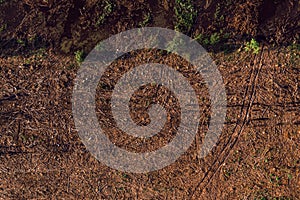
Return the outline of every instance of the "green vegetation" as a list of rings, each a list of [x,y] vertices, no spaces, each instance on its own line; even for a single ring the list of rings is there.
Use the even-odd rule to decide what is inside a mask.
[[[17,39],[17,43],[24,47],[25,45],[26,47],[26,45],[25,41],[21,39]]]
[[[8,24],[2,24],[0,27],[0,33],[2,33],[5,29],[6,31],[7,25]]]
[[[219,2],[216,7],[216,9],[214,15],[214,19],[219,22],[225,21],[223,20],[225,19],[224,15],[220,15],[221,13],[221,5]]]
[[[233,173],[232,170],[228,169],[224,169],[223,172],[224,176],[227,178],[229,178],[232,174]]]
[[[78,64],[81,64],[84,60],[84,52],[81,50],[79,50],[75,52],[75,59]]]
[[[295,51],[300,51],[300,44],[295,42],[288,47],[290,49],[288,50]]]
[[[277,185],[281,185],[281,178],[273,174],[271,174],[269,175],[270,179],[270,182],[276,184]]]
[[[98,19],[96,23],[97,26],[98,24],[98,26],[104,23],[105,19],[111,14],[113,10],[113,6],[112,2],[108,1],[104,1],[104,5],[102,14],[98,17]]]
[[[170,52],[177,51],[175,50],[179,48],[178,47],[184,42],[180,39],[180,40],[177,39],[179,38],[175,36],[172,41],[169,42],[167,47],[167,51]]]
[[[233,52],[236,48],[237,47],[229,43],[227,43],[227,40],[230,36],[230,34],[225,32],[222,31],[224,30],[220,30],[220,32],[215,32],[209,35],[199,34],[194,37],[194,41],[195,40],[204,47],[208,49],[216,52],[216,51],[220,52],[221,51],[225,53],[226,54]]]
[[[300,58],[300,44],[296,42],[294,42],[294,43],[288,46],[289,54],[290,52],[289,64],[293,67],[299,68],[299,63],[298,65]]]
[[[264,190],[257,192],[257,194],[255,196],[254,200],[291,200],[294,199],[286,196],[284,196],[274,197],[273,194],[272,196],[268,190]]]
[[[211,35],[209,41],[211,45],[212,45],[216,44],[220,42],[220,37],[219,33],[215,33]]]
[[[143,16],[143,21],[139,23],[140,28],[141,27],[145,27],[151,20],[151,15],[149,11],[148,13]]]
[[[217,19],[218,19],[220,14],[221,8],[220,7],[220,3],[218,3],[216,7],[216,10],[214,14],[214,18]]]
[[[204,36],[203,34],[199,34],[195,37],[194,38],[195,40],[199,42],[201,42],[203,40]]]
[[[29,36],[28,39],[29,42],[32,43],[33,43],[38,40],[38,37],[35,35],[31,36]]]
[[[197,35],[194,39],[199,42],[199,43],[204,45],[206,46],[210,45],[214,45],[220,42],[222,37],[220,33],[213,33],[213,34],[209,36],[205,36],[202,34]]]
[[[178,31],[185,33],[188,33],[192,27],[193,24],[196,16],[197,16],[197,12],[191,0],[176,0],[175,3],[174,11],[176,16],[176,19],[175,30]]]
[[[185,46],[186,44],[186,42],[179,36],[180,37],[176,36],[175,36],[172,41],[171,41],[167,44],[167,48],[166,50],[168,53],[173,52],[177,52],[178,50],[181,46]],[[190,58],[190,54],[188,53],[183,53],[182,55],[187,58]]]
[[[260,50],[260,46],[258,42],[254,39],[252,37],[251,41],[246,43],[245,50],[248,52],[253,52],[254,54],[258,54]]]

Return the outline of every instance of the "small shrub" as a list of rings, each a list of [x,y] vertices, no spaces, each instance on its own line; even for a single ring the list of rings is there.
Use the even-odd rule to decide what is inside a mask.
[[[219,18],[220,12],[221,10],[220,3],[218,3],[216,9],[215,13],[214,14],[214,18],[217,19]]]
[[[189,32],[192,27],[193,24],[196,16],[197,16],[197,12],[193,5],[191,0],[176,0],[175,3],[174,12],[175,10],[176,21],[175,30],[178,31],[186,33]]]
[[[143,21],[139,23],[140,28],[141,27],[145,27],[151,20],[151,15],[152,14],[148,13],[147,14],[143,16]]]
[[[25,41],[21,39],[17,39],[17,43],[24,47],[25,45],[26,47],[26,45]]]
[[[194,39],[199,42],[199,43],[207,46],[208,45],[214,45],[220,42],[221,40],[221,35],[218,33],[213,33],[213,34],[209,36],[205,36],[202,34],[197,35]]]
[[[248,52],[253,52],[254,54],[258,54],[260,50],[260,46],[258,42],[254,39],[251,39],[251,41],[246,43],[245,50]]]
[[[0,33],[6,30],[7,26],[7,24],[2,24],[0,27]]]
[[[81,50],[79,50],[75,52],[75,59],[79,65],[80,64],[84,61],[84,52]]]
[[[197,42],[201,43],[204,37],[204,35],[203,34],[199,34],[194,38]]]
[[[96,23],[97,26],[98,24],[98,26],[104,23],[106,17],[107,17],[111,14],[113,10],[113,6],[112,2],[108,1],[104,1],[104,5],[105,3],[102,14],[98,17],[98,19]]]
[[[220,42],[220,35],[217,33],[215,33],[211,35],[210,38],[210,44],[212,45],[216,44]]]

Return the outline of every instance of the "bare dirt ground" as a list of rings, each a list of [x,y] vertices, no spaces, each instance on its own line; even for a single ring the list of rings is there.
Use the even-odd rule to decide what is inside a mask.
[[[81,142],[73,122],[71,100],[74,81],[79,66],[74,56],[75,50],[83,50],[86,54],[99,41],[115,33],[135,27],[146,26],[156,26],[174,28],[176,24],[173,1],[141,1],[133,3],[126,1],[112,2],[113,8],[110,13],[107,5],[91,1],[38,1],[34,2],[22,1],[0,1],[1,54],[0,67],[0,199],[258,199],[299,199],[300,193],[300,93],[299,11],[299,4],[295,1],[239,1],[238,5],[230,1],[195,2],[194,6],[199,12],[191,27],[185,26],[184,32],[192,37],[203,36],[199,40],[209,51],[223,77],[227,95],[228,107],[225,126],[219,141],[211,153],[204,158],[198,158],[198,152],[209,121],[210,103],[205,84],[200,76],[194,73],[193,67],[179,57],[171,54],[145,50],[134,52],[124,58],[115,61],[104,77],[97,91],[97,112],[99,121],[109,137],[116,145],[131,151],[140,152],[153,150],[167,144],[176,133],[178,108],[176,98],[170,98],[170,92],[164,89],[149,85],[142,88],[134,94],[131,102],[132,117],[137,123],[147,124],[148,120],[145,110],[153,103],[167,100],[168,122],[163,132],[148,140],[139,140],[123,133],[117,129],[111,114],[109,102],[115,81],[127,70],[139,64],[151,61],[167,64],[182,73],[191,82],[197,93],[201,110],[200,126],[195,140],[189,150],[174,163],[166,168],[145,174],[125,173],[109,168],[95,159]],[[245,51],[245,42],[254,37],[260,44],[259,54]],[[220,38],[216,43],[212,41],[210,36],[217,32]],[[152,14],[149,22],[143,18],[148,13]],[[121,65],[127,66],[122,71],[117,67]],[[218,9],[227,5],[226,9]]]

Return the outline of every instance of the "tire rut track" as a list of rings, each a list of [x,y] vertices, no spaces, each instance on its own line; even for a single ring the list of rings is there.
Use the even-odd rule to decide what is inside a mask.
[[[255,98],[257,81],[261,70],[263,65],[262,63],[262,59],[264,52],[264,45],[260,54],[254,58],[254,62],[253,67],[250,73],[249,81],[244,94],[243,101],[240,113],[240,117],[235,126],[233,130],[233,133],[228,140],[222,149],[220,154],[213,162],[206,173],[205,173],[203,177],[193,190],[190,196],[190,199],[198,199],[202,194],[204,190],[210,183],[214,176],[219,170],[220,168],[229,156],[231,151],[237,142],[240,136],[243,131],[245,126],[248,122],[249,118],[249,114]],[[200,188],[200,190],[197,189]]]

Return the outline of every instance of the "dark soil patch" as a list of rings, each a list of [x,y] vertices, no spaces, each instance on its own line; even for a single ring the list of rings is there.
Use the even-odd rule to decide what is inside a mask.
[[[136,27],[147,26],[156,26],[169,28],[173,28],[177,22],[174,10],[175,3],[172,1],[139,1],[131,2],[123,0],[119,1],[110,0],[101,2],[91,0],[87,1],[82,0],[78,1],[18,1],[14,0],[12,1],[3,1],[0,5],[1,9],[0,13],[1,41],[2,55],[7,55],[17,51],[22,52],[26,49],[33,49],[41,48],[42,44],[46,47],[51,47],[58,51],[73,54],[74,51],[79,49],[89,52],[97,43],[113,34]],[[263,0],[247,1],[243,0],[235,1],[227,1],[209,0],[194,3],[195,11],[197,15],[193,22],[192,27],[186,34],[195,37],[200,34],[208,37],[212,34],[219,34],[227,40],[239,43],[252,38],[278,45],[289,44],[299,40],[299,23],[300,19],[299,10],[299,2],[295,0],[275,1],[277,0]],[[18,40],[23,40],[22,45],[18,44]]]

